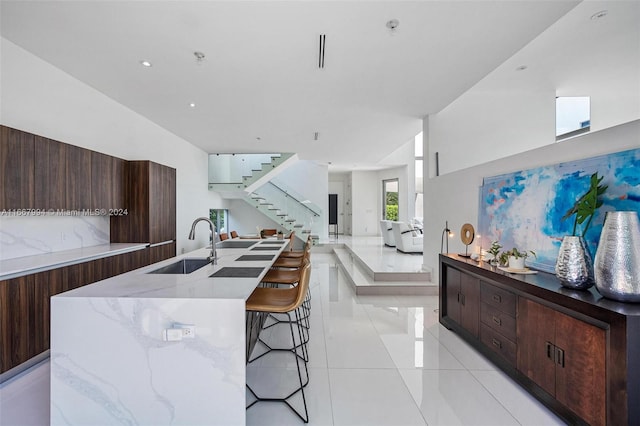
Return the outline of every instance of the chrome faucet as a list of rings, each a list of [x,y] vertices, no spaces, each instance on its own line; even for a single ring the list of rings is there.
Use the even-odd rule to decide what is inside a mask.
[[[191,230],[189,234],[188,239],[193,240],[195,239],[195,228],[197,223],[201,221],[205,221],[209,223],[210,228],[211,240],[211,251],[210,255],[208,259],[212,264],[216,265],[217,263],[216,247],[215,242],[215,237],[216,233],[214,224],[211,220],[205,217],[200,217],[195,220],[192,224]]]

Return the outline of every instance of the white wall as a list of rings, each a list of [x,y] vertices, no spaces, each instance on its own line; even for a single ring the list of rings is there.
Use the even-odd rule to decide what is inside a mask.
[[[379,221],[381,218],[381,193],[382,189],[381,182],[378,178],[378,172],[374,171],[353,171],[351,175],[352,215],[352,235],[357,236],[372,236],[379,235]]]
[[[444,109],[429,117],[430,139],[429,150],[424,153],[429,162],[430,177],[435,176],[435,152],[439,153],[441,175],[555,143],[555,96],[591,96],[591,132],[597,131],[635,120],[640,119],[640,28],[640,2],[634,1],[604,2],[584,1]],[[603,9],[609,10],[607,16],[598,20],[589,19],[592,14]],[[522,71],[515,71],[521,64],[528,67]]]
[[[200,216],[209,216],[209,208],[226,208],[226,202],[207,188],[207,153],[194,146],[76,79],[31,54],[7,40],[1,39],[0,61],[2,94],[0,122],[5,125],[60,141],[129,160],[151,160],[177,169],[177,240],[178,254],[184,249],[188,251],[207,244],[207,232],[197,233],[198,240],[190,242],[187,238],[193,219]],[[7,225],[3,222],[0,226],[0,230]]]
[[[455,236],[450,241],[449,252],[464,252],[464,247],[459,238],[460,227],[465,223],[472,223],[477,230],[479,188],[484,177],[488,177],[516,171],[596,156],[640,147],[640,119],[632,122],[549,145],[540,148],[434,178],[425,179],[425,190],[424,209],[425,213],[424,266],[432,269],[434,282],[438,279],[438,254],[440,250],[441,234],[447,220]],[[427,122],[424,127],[425,134],[430,130]],[[427,137],[424,144],[428,143]]]
[[[393,178],[394,176],[399,178],[399,221],[409,222],[415,215],[415,140],[411,139],[380,162],[384,164],[396,164],[400,166],[394,168],[382,170],[378,173],[380,181]],[[380,198],[380,219],[382,216],[382,199]],[[382,197],[382,191],[379,196]]]

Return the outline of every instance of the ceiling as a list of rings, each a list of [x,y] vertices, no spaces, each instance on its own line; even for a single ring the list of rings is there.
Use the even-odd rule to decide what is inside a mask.
[[[334,168],[378,166],[382,159],[415,136],[422,128],[421,117],[441,110],[510,57],[579,3],[575,1],[253,1],[1,1],[1,32],[2,36],[209,153],[296,152],[300,158],[333,164]],[[319,35],[326,34],[324,69],[318,67]],[[392,32],[385,24],[397,18],[399,26]],[[197,50],[206,56],[199,62],[194,54]],[[152,63],[151,67],[141,66],[142,59]]]

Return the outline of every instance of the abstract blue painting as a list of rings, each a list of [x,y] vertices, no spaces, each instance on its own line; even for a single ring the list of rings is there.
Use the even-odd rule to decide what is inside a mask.
[[[595,172],[604,177],[602,184],[609,186],[602,198],[603,204],[597,212],[585,237],[591,254],[595,255],[606,211],[640,211],[640,148],[572,162],[563,163],[487,178],[480,189],[478,232],[481,236],[481,246],[487,249],[492,241],[498,240],[505,250],[515,247],[521,250],[534,250],[538,259],[528,257],[527,264],[533,268],[554,273],[555,262],[563,236],[571,235],[574,216],[564,221],[560,220],[574,204],[576,200],[588,190],[591,176]],[[582,232],[578,225],[578,236]]]

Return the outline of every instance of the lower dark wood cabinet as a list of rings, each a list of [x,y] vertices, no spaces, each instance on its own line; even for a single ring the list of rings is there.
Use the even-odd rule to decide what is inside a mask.
[[[27,361],[50,348],[50,300],[51,296],[149,265],[149,248],[126,253],[54,269],[7,280],[0,281],[0,373],[3,373]],[[172,248],[175,254],[175,242]]]

